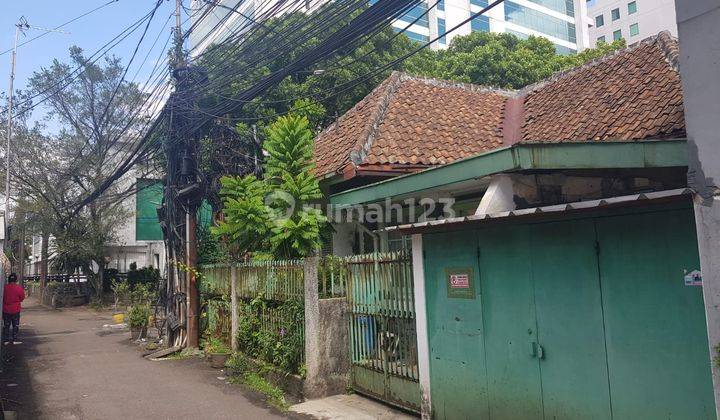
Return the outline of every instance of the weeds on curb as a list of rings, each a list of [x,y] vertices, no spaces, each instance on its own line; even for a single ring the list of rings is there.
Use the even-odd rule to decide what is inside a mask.
[[[228,380],[230,383],[243,385],[267,396],[267,400],[268,404],[282,411],[286,411],[289,406],[285,399],[284,391],[266,380],[262,375],[263,372],[256,372],[249,370],[249,365],[246,359],[241,355],[234,354],[226,364],[229,373],[233,374]]]

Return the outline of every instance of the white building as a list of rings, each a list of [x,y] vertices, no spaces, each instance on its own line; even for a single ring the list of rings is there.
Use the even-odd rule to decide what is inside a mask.
[[[117,270],[122,273],[128,272],[133,263],[139,268],[151,266],[160,269],[162,276],[165,271],[165,249],[162,234],[155,209],[162,201],[162,185],[159,181],[139,178],[137,172],[133,171],[124,176],[118,183],[118,190],[135,189],[124,200],[122,204],[126,208],[127,217],[115,227],[116,240],[111,243],[106,244],[106,259],[108,263],[107,268]],[[32,276],[40,274],[42,239],[41,235],[34,235],[25,271],[26,275]],[[54,237],[49,239],[49,260],[52,262]],[[52,273],[52,268],[50,264],[48,272]]]
[[[648,37],[653,36],[665,30],[669,31],[673,36],[678,37],[674,0],[587,0],[587,9],[592,25],[590,29],[590,44],[593,48],[598,42],[610,42],[622,38],[626,40],[628,44],[633,44]]]
[[[500,33],[511,33],[524,38],[532,35],[543,36],[554,43],[559,53],[574,53],[590,46],[589,20],[585,0],[507,0],[488,12],[441,38],[431,46],[435,48],[446,48],[455,36],[468,34],[474,31],[488,31]],[[193,0],[193,23],[198,23],[189,38],[191,54],[195,56],[212,44],[223,40],[239,28],[248,28],[248,20],[264,15],[255,6],[261,4],[265,8],[269,7],[267,0],[247,0],[235,11],[231,10],[238,2],[234,0],[221,0],[218,5],[208,5],[205,1]],[[443,34],[481,10],[488,5],[488,0],[440,0],[436,5],[436,0],[426,0],[392,24],[396,30],[404,30],[410,38],[424,43]],[[429,5],[435,5],[426,15]]]
[[[165,250],[162,233],[157,216],[156,208],[161,204],[163,187],[159,181],[150,179],[138,178],[136,173],[132,172],[121,178],[118,186],[122,189],[132,188],[135,183],[135,191],[122,201],[128,215],[125,221],[116,228],[116,241],[106,245],[106,251],[109,261],[108,268],[116,269],[122,273],[129,271],[132,263],[139,268],[151,266],[159,269],[164,276],[165,269]]]

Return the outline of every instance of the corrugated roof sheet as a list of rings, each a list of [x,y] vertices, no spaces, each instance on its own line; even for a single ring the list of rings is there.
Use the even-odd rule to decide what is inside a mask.
[[[645,203],[660,200],[692,196],[693,190],[686,188],[681,189],[667,190],[593,200],[576,202],[549,206],[528,208],[509,211],[429,221],[388,227],[380,231],[415,230],[440,226],[459,226],[467,223],[503,219],[524,217],[525,216],[558,214],[572,211],[597,209],[609,206],[620,206],[631,203]]]

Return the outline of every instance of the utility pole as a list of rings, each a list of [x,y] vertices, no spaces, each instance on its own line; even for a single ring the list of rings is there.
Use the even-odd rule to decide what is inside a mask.
[[[20,20],[16,25],[14,42],[14,46],[11,57],[11,68],[8,95],[7,122],[6,157],[5,201],[4,203],[5,225],[5,245],[9,244],[8,226],[10,195],[10,188],[11,170],[10,165],[11,143],[13,128],[13,113],[14,91],[14,85],[16,65],[17,49],[19,37],[22,32],[30,27],[23,16]]]
[[[196,233],[197,225],[198,191],[196,146],[193,134],[184,131],[189,126],[187,113],[192,111],[196,86],[195,69],[188,68],[184,55],[181,16],[182,0],[176,0],[175,16],[176,20],[175,33],[175,51],[174,76],[177,82],[173,104],[173,116],[172,127],[182,147],[182,153],[181,178],[172,182],[173,187],[177,189],[177,204],[184,208],[184,257],[184,263],[187,267],[183,289],[186,293],[185,308],[186,346],[192,348],[199,347],[199,295],[196,276],[197,264],[197,242]]]
[[[3,238],[3,246],[2,251],[4,257],[4,250],[10,245],[9,230],[9,213],[10,191],[10,178],[11,174],[10,161],[11,141],[12,137],[13,119],[14,82],[15,76],[16,58],[19,35],[23,30],[29,27],[23,16],[16,25],[14,42],[14,46],[11,57],[11,67],[8,96],[7,121],[6,166],[5,192]],[[6,273],[0,267],[0,301],[2,301],[6,277]],[[1,345],[0,347],[0,372],[2,372],[2,366],[3,362]],[[0,257],[0,265],[4,259]],[[3,342],[6,337],[2,337]]]

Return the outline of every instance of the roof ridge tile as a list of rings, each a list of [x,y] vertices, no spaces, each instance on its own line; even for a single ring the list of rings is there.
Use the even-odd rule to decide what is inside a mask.
[[[362,143],[356,144],[354,148],[350,151],[350,161],[356,166],[361,165],[369,153],[378,131],[378,129],[383,120],[389,105],[402,81],[399,72],[393,71],[390,77],[390,81],[385,88],[385,91],[378,103],[376,109],[370,117],[371,123],[363,132],[361,138]]]

